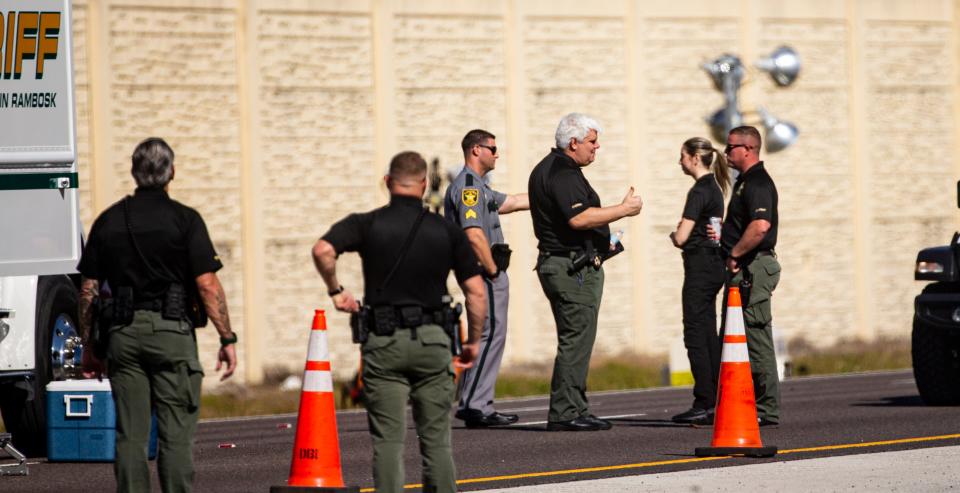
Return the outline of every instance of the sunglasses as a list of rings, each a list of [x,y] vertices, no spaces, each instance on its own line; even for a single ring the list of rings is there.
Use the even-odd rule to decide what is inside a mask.
[[[747,149],[751,148],[750,147],[749,145],[743,144],[727,144],[724,151],[725,153],[729,153],[734,149],[739,147],[743,147]]]
[[[485,148],[489,150],[493,155],[497,155],[497,146],[490,146],[486,145],[478,144],[479,147]]]

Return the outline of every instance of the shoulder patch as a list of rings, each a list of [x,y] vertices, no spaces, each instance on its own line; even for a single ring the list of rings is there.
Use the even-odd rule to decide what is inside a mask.
[[[477,205],[479,197],[479,190],[475,188],[464,188],[461,193],[461,197],[462,203],[468,207],[472,207]]]

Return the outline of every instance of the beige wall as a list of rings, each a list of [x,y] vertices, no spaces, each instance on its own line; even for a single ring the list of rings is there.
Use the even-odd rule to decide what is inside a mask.
[[[676,166],[678,145],[687,137],[709,134],[702,119],[722,103],[700,65],[728,50],[750,63],[783,43],[797,48],[805,64],[800,78],[791,88],[777,88],[765,74],[752,71],[740,93],[743,110],[761,105],[801,128],[801,139],[785,151],[764,157],[780,192],[780,256],[784,271],[775,299],[775,325],[787,338],[803,337],[823,345],[842,337],[907,336],[917,284],[911,278],[917,249],[947,242],[957,220],[954,183],[960,173],[953,149],[958,146],[958,0],[894,1],[681,0],[675,2],[600,0],[587,12],[582,1],[501,0],[488,2],[371,0],[229,1],[90,0],[73,3],[82,209],[87,226],[99,211],[131,190],[129,155],[138,140],[154,134],[168,139],[177,153],[177,175],[171,195],[202,212],[226,267],[222,272],[235,328],[240,334],[241,381],[259,382],[265,368],[277,366],[300,371],[313,308],[332,308],[308,257],[311,244],[334,222],[349,212],[371,209],[387,199],[379,178],[393,153],[412,148],[450,168],[460,165],[459,140],[469,128],[483,127],[497,134],[502,156],[493,177],[496,188],[509,192],[524,191],[529,170],[549,149],[557,120],[570,110],[590,113],[605,125],[600,158],[585,171],[606,205],[620,201],[629,185],[636,185],[646,204],[640,217],[615,224],[626,230],[627,253],[609,264],[596,355],[628,351],[662,353],[681,330],[679,299],[682,270],[679,256],[668,240],[691,182]],[[537,253],[528,214],[518,213],[503,220],[514,254],[507,364],[552,360],[555,348],[552,317],[531,267]],[[341,376],[354,370],[359,352],[350,342],[345,315],[328,313],[333,367]],[[360,292],[359,259],[346,255],[339,265],[344,284]],[[214,329],[198,333],[209,376],[217,343]]]

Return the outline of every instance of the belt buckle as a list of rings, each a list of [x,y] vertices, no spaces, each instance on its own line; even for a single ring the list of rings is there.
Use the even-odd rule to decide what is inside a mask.
[[[599,270],[600,269],[602,264],[602,260],[600,256],[599,255],[595,255],[592,260],[592,263],[595,270]]]

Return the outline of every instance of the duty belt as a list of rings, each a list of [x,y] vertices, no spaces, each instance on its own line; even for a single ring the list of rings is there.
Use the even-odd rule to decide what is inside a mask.
[[[536,264],[533,270],[538,270],[544,258],[553,257],[569,258],[573,263],[572,267],[568,270],[568,274],[576,273],[586,266],[591,265],[595,270],[599,270],[603,262],[603,258],[595,251],[592,257],[588,257],[582,249],[576,249],[578,250],[552,251],[541,250]]]
[[[134,302],[133,306],[134,310],[145,310],[149,311],[162,312],[163,302],[159,299],[154,300]]]
[[[412,328],[418,325],[434,324],[442,324],[443,320],[443,315],[441,311],[438,311],[430,314],[426,313],[422,314],[420,319],[419,324],[410,326],[406,326],[407,324],[398,324],[396,329],[407,329]],[[400,315],[395,315],[395,320],[399,322],[399,321],[403,320]]]
[[[584,251],[581,249],[577,249],[575,250],[547,251],[540,250],[540,256],[549,257],[556,257],[575,258]]]
[[[776,252],[771,249],[769,250],[760,250],[755,252],[751,252],[740,257],[741,261],[740,263],[743,264],[747,263],[759,257],[770,256],[776,258],[777,256]],[[729,257],[729,252],[725,251],[721,251],[721,255],[725,259]]]
[[[440,309],[427,309],[417,306],[397,306],[385,305],[370,308],[367,312],[368,324],[372,332],[378,335],[391,335],[395,330],[412,329],[424,324],[435,324],[444,325],[444,311]]]

